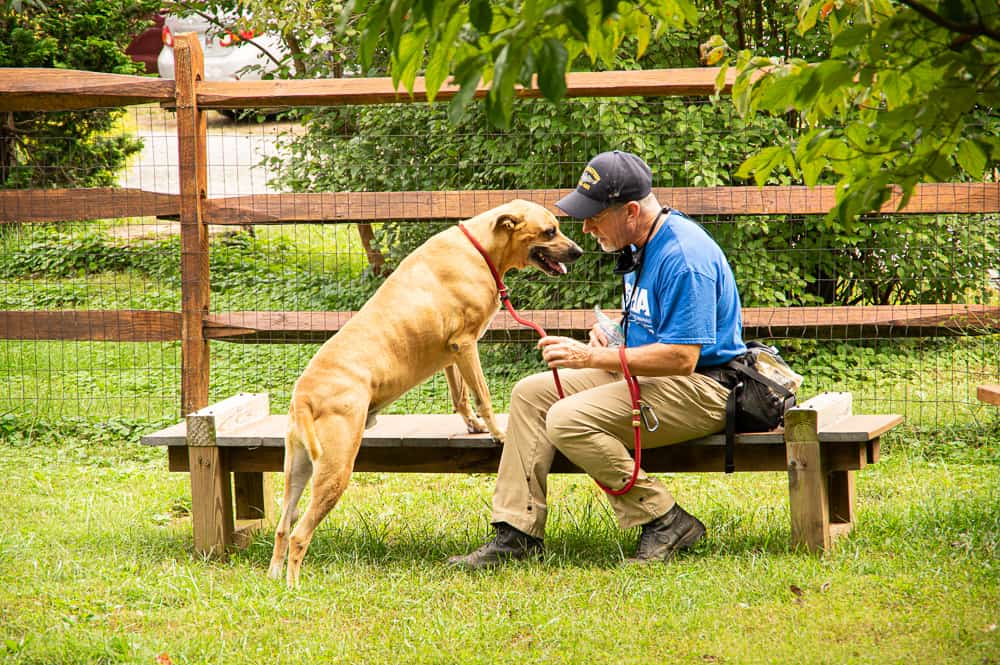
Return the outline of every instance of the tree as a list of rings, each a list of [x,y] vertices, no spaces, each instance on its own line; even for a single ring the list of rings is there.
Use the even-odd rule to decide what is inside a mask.
[[[755,56],[745,49],[734,56],[738,73],[732,96],[743,115],[796,113],[806,129],[795,141],[762,149],[743,163],[739,175],[753,176],[760,185],[776,170],[785,169],[811,186],[826,176],[837,180],[836,206],[828,216],[850,230],[861,213],[878,210],[891,196],[894,184],[902,188],[904,206],[918,182],[994,178],[1000,156],[1000,9],[995,0],[950,0],[935,2],[872,0],[805,0],[800,4],[798,31],[803,34],[824,29],[829,33],[830,52],[815,60]],[[729,46],[718,36],[706,44],[708,62],[724,58]]]
[[[154,0],[9,0],[0,6],[0,67],[49,67],[129,74],[139,73],[142,68],[123,52],[131,37],[144,27],[158,3]],[[108,134],[122,110],[100,109],[86,112],[26,113],[0,113],[0,187],[102,186],[114,184],[115,174],[124,164],[127,157],[140,149],[141,144],[132,137]]]

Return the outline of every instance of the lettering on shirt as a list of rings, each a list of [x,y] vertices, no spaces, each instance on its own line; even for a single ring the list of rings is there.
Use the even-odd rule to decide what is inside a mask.
[[[630,312],[637,317],[648,321],[651,317],[651,313],[649,304],[648,289],[640,287],[636,293],[634,300],[632,296],[635,285],[628,283],[625,286],[625,297],[624,301],[626,304],[631,302]]]

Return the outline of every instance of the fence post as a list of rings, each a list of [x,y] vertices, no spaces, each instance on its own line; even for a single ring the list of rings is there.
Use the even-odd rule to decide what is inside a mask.
[[[196,33],[176,34],[174,43],[180,202],[182,301],[182,375],[181,398],[182,417],[186,417],[188,430],[187,436],[192,500],[192,522],[195,550],[204,555],[223,557],[232,541],[234,526],[230,471],[226,452],[215,444],[214,417],[198,415],[208,404],[209,368],[209,346],[203,332],[203,318],[209,311],[210,286],[208,233],[203,218],[203,202],[207,195],[207,127],[204,113],[197,107],[196,84],[204,75],[204,58]]]
[[[207,406],[209,379],[209,344],[203,333],[203,317],[209,312],[209,262],[207,229],[202,216],[203,201],[207,195],[207,128],[204,113],[197,107],[196,84],[204,76],[204,57],[196,34],[176,34],[174,44],[180,202],[182,312],[182,346],[181,417]]]

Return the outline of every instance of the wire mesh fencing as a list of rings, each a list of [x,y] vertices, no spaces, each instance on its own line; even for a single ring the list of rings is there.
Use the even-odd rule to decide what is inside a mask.
[[[294,109],[238,122],[207,111],[207,201],[231,216],[207,227],[210,274],[209,317],[248,315],[276,324],[252,335],[212,333],[210,388],[212,401],[243,391],[269,391],[275,411],[284,408],[295,380],[319,345],[331,312],[357,311],[401,258],[434,233],[455,223],[455,214],[433,219],[427,192],[456,193],[457,209],[482,212],[496,200],[489,192],[512,190],[552,200],[550,191],[572,187],[589,157],[617,147],[638,153],[650,163],[662,203],[692,215],[717,239],[732,263],[746,311],[747,337],[773,341],[805,379],[803,396],[830,390],[850,390],[860,411],[901,413],[917,425],[975,424],[994,415],[974,400],[976,385],[1000,382],[996,309],[1000,296],[990,270],[997,267],[1000,229],[996,188],[922,188],[909,205],[918,212],[870,214],[847,228],[826,221],[829,200],[801,191],[790,173],[775,175],[774,189],[747,187],[733,176],[746,155],[798,131],[784,118],[744,122],[723,99],[574,99],[559,105],[522,100],[509,131],[492,129],[476,111],[456,125],[441,108],[424,104]],[[136,146],[121,169],[92,184],[114,187],[111,206],[80,211],[69,221],[0,223],[0,312],[67,312],[47,339],[0,334],[0,412],[27,418],[174,418],[179,415],[182,363],[179,339],[182,286],[180,227],[175,213],[123,216],[134,191],[172,195],[181,191],[177,123],[173,113],[154,105],[128,108],[116,122],[110,137]],[[517,308],[532,311],[617,309],[621,286],[611,271],[614,258],[601,252],[576,221],[562,219],[563,229],[587,251],[569,275],[557,279],[527,270],[507,279]],[[505,410],[512,385],[523,375],[544,369],[530,335],[496,334],[480,346],[496,409]],[[101,337],[96,312],[161,312],[159,339]],[[397,412],[443,412],[451,409],[443,376],[412,390],[391,408]],[[61,186],[58,170],[27,161],[24,190]],[[316,212],[318,194],[330,192],[367,194]],[[867,320],[850,319],[862,307]],[[294,313],[296,326],[283,325]]]

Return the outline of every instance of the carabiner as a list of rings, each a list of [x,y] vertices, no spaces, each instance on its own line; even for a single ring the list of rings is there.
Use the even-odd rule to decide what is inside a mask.
[[[659,420],[652,408],[647,404],[643,402],[640,402],[640,411],[646,430],[651,433],[656,431],[660,425]]]

